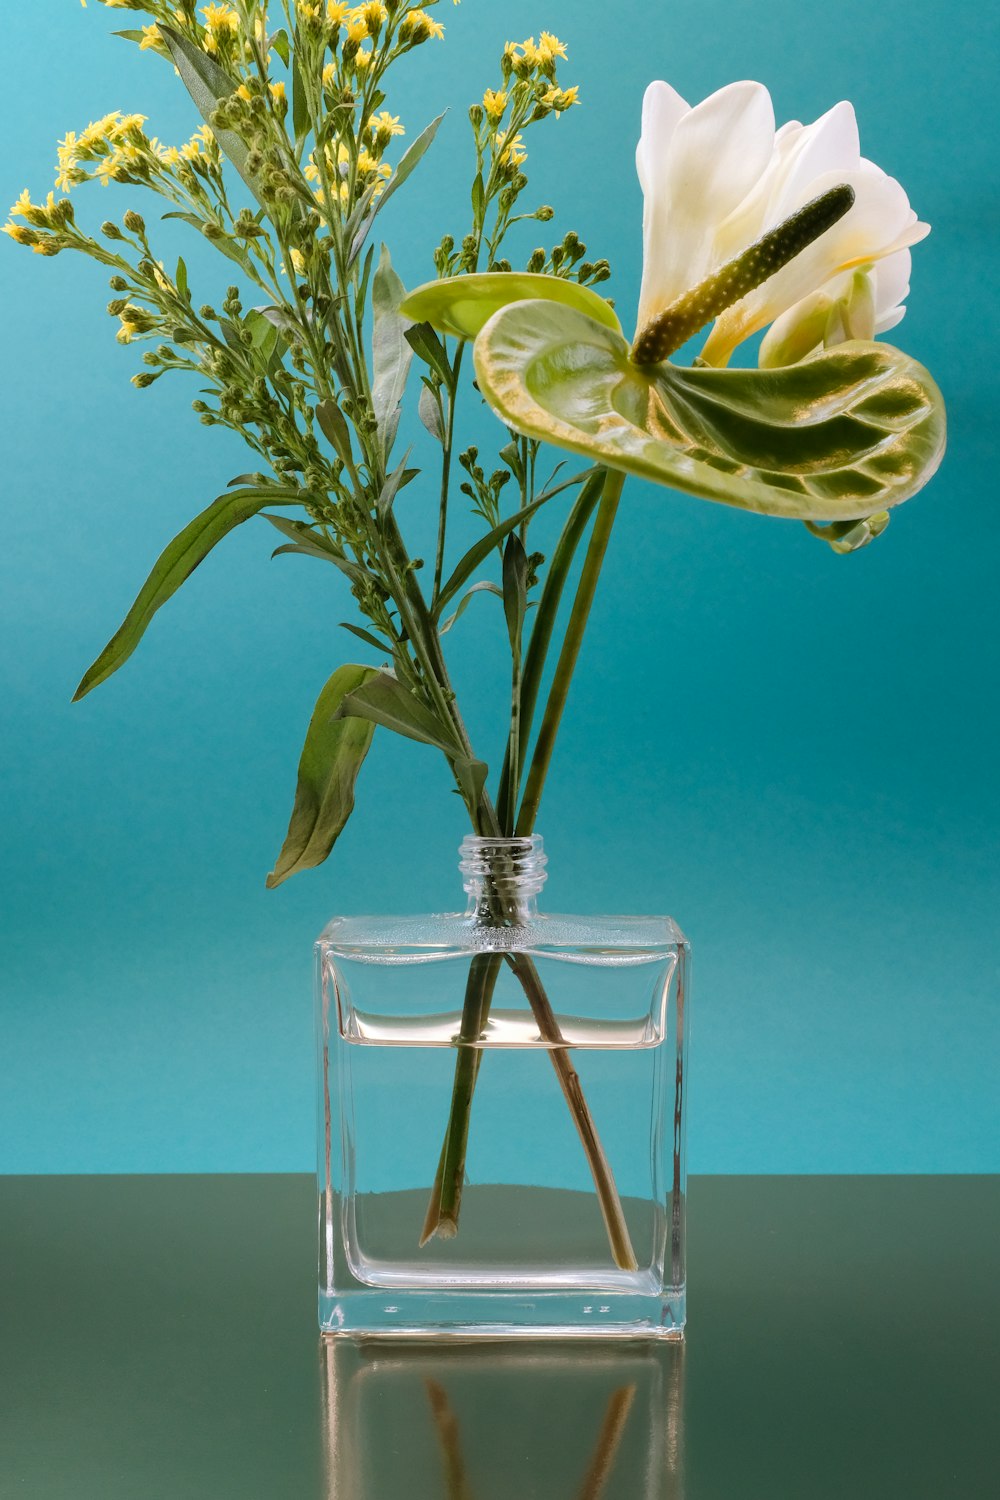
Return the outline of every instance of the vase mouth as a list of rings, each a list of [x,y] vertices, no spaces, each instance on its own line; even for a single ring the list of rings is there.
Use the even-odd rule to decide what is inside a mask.
[[[483,837],[467,835],[460,846],[460,869],[464,879],[464,889],[473,901],[491,892],[505,899],[526,900],[537,896],[545,882],[547,858],[540,835]]]

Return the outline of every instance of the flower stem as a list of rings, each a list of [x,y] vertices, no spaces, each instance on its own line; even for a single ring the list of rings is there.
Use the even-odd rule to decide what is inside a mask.
[[[532,758],[516,825],[517,836],[527,835],[533,830],[544,785],[566,702],[572,677],[579,655],[602,564],[607,550],[625,478],[620,471],[608,471],[570,617]]]

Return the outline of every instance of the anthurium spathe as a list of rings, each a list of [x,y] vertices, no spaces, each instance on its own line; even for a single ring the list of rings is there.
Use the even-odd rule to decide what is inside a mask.
[[[844,552],[884,531],[883,514],[921,489],[941,461],[945,438],[944,403],[928,372],[904,354],[870,342],[901,319],[908,290],[911,246],[926,234],[900,184],[862,156],[854,109],[842,101],[808,126],[793,121],[776,130],[771,96],[760,82],[732,82],[692,108],[668,83],[657,81],[645,93],[636,161],[644,196],[642,277],[635,339],[630,347],[593,292],[590,308],[556,276],[481,275],[428,284],[402,303],[405,314],[475,339],[474,354],[479,387],[499,416],[516,431],[569,449],[618,470],[742,508],[842,528],[822,534]],[[761,371],[679,370],[668,359],[697,330],[715,321],[697,364],[724,367],[743,339],[774,322],[761,348]],[[790,366],[775,383],[766,370]],[[853,525],[877,514],[878,526]]]

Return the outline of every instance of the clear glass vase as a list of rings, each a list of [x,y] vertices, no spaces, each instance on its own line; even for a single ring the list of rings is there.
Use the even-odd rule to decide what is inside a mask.
[[[468,901],[466,912],[409,917],[335,917],[318,940],[320,1321],[323,1331],[375,1335],[680,1337],[684,1322],[684,1087],[688,944],[667,917],[581,917],[540,914],[537,904],[546,862],[539,836],[527,838],[466,838],[460,854]]]

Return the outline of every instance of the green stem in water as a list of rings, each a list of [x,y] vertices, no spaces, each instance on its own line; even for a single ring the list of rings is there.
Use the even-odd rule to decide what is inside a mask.
[[[544,595],[526,659],[521,705],[530,723],[562,588],[577,544],[597,498],[591,486],[603,486],[603,495],[538,740],[547,747],[540,761],[537,745],[528,784],[535,789],[530,824],[524,824],[524,807],[518,822],[518,834],[530,833],[580,647],[625,478],[619,473],[604,472],[590,481],[581,494],[556,552],[559,565],[547,602]],[[472,1103],[483,1051],[474,1044],[485,1026],[502,961],[498,955],[488,954],[472,959],[464,1002],[451,1107],[442,1151],[422,1232],[421,1246],[437,1233],[448,1239],[457,1233]],[[637,1264],[612,1173],[569,1054],[533,961],[521,955],[505,955],[527,996],[579,1134],[591,1170],[615,1262],[621,1269],[635,1269]],[[512,801],[510,762],[505,766],[506,794]]]

